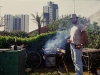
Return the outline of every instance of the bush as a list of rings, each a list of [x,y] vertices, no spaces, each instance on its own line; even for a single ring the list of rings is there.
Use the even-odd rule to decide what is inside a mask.
[[[85,47],[89,48],[93,48],[98,49],[100,48],[100,29],[96,30],[92,29],[87,29],[88,40],[87,41]]]
[[[25,38],[26,37],[30,37],[27,35],[29,34],[23,31],[17,30],[16,31],[10,32],[4,31],[0,31],[0,35],[3,36],[7,36],[18,37]]]
[[[9,47],[9,46],[14,44],[15,39],[16,37],[17,43],[18,45],[22,44],[29,45],[32,47],[37,47],[35,48],[39,50],[40,49],[41,49],[47,40],[55,35],[56,32],[52,32],[50,33],[46,33],[39,35],[38,35],[34,37],[26,38],[28,37],[24,38],[18,37],[4,36],[0,36],[0,48],[5,48]]]

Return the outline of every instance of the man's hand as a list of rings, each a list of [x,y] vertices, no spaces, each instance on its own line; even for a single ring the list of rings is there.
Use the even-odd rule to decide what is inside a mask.
[[[67,39],[67,43],[71,43],[72,41],[73,40]]]
[[[78,49],[82,48],[84,46],[80,45],[76,45],[75,48]]]

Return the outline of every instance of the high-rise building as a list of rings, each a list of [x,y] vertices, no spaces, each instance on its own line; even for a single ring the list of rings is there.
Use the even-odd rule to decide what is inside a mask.
[[[21,30],[21,18],[20,18],[17,16],[15,16],[13,20],[14,24],[13,25],[13,30]]]
[[[55,20],[53,21],[57,20],[58,16],[58,5],[53,3],[53,2],[50,1],[50,3],[49,1],[47,6],[43,6],[43,15],[44,19],[45,23],[44,21],[45,24],[49,24],[51,20]]]
[[[9,15],[5,15],[4,19],[5,17],[5,29],[4,27],[5,31],[9,31],[10,32],[15,30],[19,30],[24,31],[28,33],[29,31],[29,15],[14,15],[16,16]]]
[[[15,24],[14,25],[16,29],[17,27],[17,30],[26,31],[24,32],[29,32],[29,15],[15,15]]]
[[[13,31],[13,19],[14,17],[10,14],[8,14],[4,16],[4,21],[5,27],[4,25],[4,30],[9,32]]]

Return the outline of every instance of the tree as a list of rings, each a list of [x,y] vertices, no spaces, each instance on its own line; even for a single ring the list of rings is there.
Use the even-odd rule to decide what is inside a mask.
[[[59,17],[57,21],[53,21],[49,24],[47,26],[49,32],[52,31],[56,31],[60,30],[58,31],[69,30],[72,26],[72,25],[70,21],[70,15],[63,15]]]
[[[27,35],[29,34],[23,31],[17,30],[16,30],[12,32],[10,32],[10,36],[15,36],[25,38],[26,37],[30,37]]]
[[[38,26],[38,33],[40,36],[41,30],[41,25],[43,22],[43,17],[42,19],[43,13],[40,17],[36,11],[36,16],[33,14],[30,15],[34,18],[32,19]]]
[[[98,23],[97,22],[93,22],[94,28],[96,31],[98,27]]]

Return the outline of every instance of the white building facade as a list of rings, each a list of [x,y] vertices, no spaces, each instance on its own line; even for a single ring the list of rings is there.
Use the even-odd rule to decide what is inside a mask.
[[[28,33],[29,32],[29,15],[23,15],[23,14],[22,15],[15,15],[15,16],[12,16],[14,18],[10,19],[10,21],[11,23],[6,22],[8,21],[9,18],[6,18],[8,15],[5,15],[5,31],[9,31],[7,30],[8,28],[7,28],[7,25],[9,27],[9,30],[11,32],[11,31],[20,30]],[[7,19],[7,20],[6,19]],[[12,23],[12,24],[11,24]],[[12,29],[12,30],[11,30]]]
[[[4,30],[9,32],[13,31],[13,17],[14,19],[13,15],[8,14],[4,16],[4,23],[5,27],[4,25]]]

